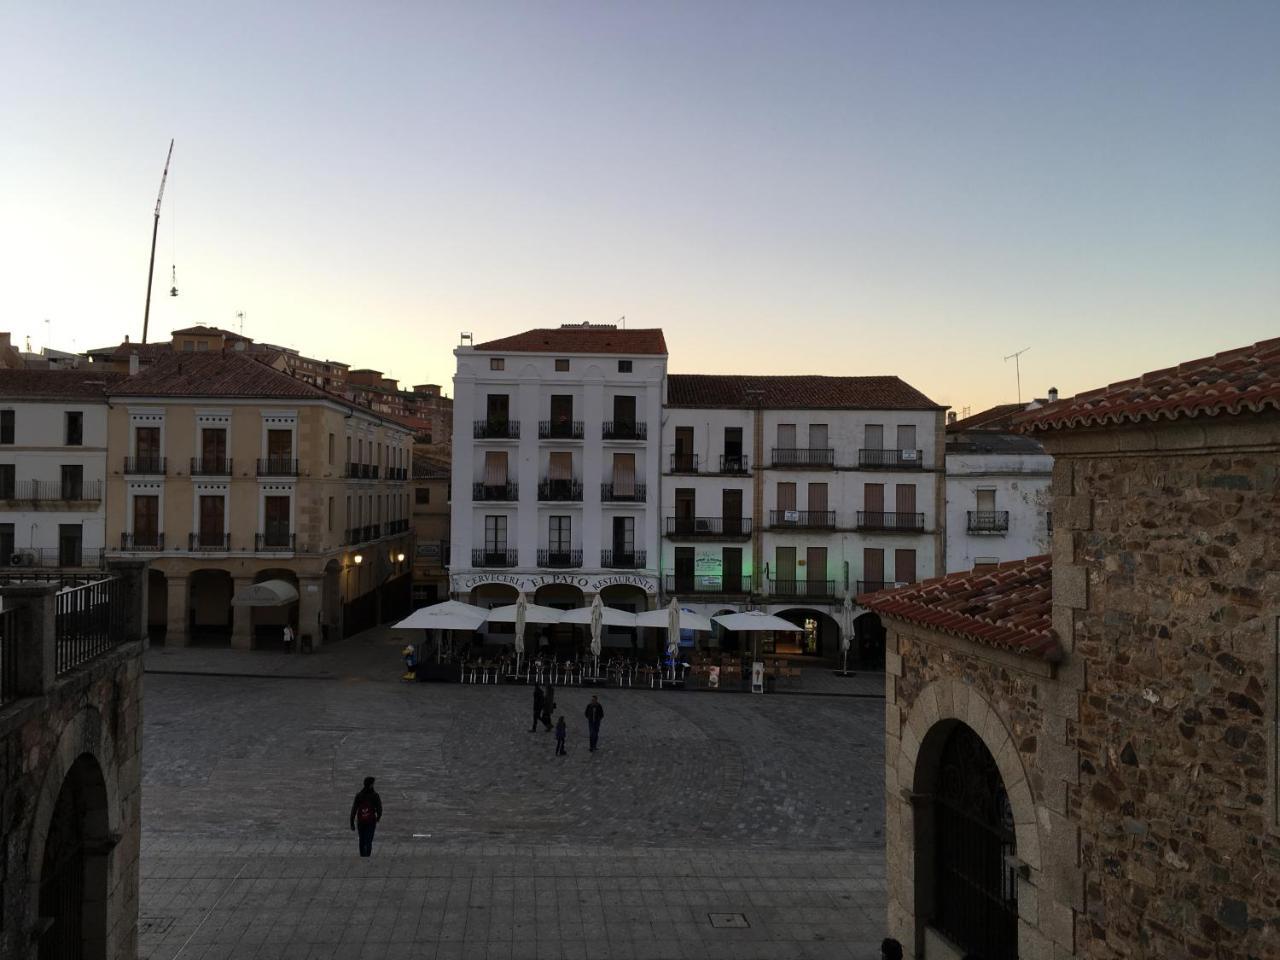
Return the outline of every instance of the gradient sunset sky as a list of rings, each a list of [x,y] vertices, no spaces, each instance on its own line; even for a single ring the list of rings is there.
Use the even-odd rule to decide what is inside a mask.
[[[898,374],[942,403],[975,409],[1014,398],[1014,368],[1001,357],[1023,347],[1023,397],[1058,386],[1063,395],[1280,333],[1280,2],[898,2],[869,3],[313,3],[127,4],[7,3],[0,13],[0,177],[0,331],[79,351],[140,337],[152,211],[168,138],[177,140],[161,224],[151,338],[194,323],[233,327],[243,309],[246,335],[386,372],[406,383],[450,383],[459,331],[487,340],[537,326],[617,320],[665,329],[674,372]],[[166,296],[175,259],[180,297]]]

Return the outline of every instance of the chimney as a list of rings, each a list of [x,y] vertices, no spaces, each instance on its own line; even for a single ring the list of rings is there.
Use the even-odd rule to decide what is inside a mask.
[[[957,413],[954,411],[948,411],[947,416],[947,424],[950,425],[957,423]]]
[[[128,334],[126,334],[124,340],[125,343],[129,343],[130,339]]]
[[[129,355],[129,364],[128,373],[130,377],[135,376],[139,373],[140,367],[139,358],[137,352],[131,352]]]
[[[1059,393],[1057,387],[1050,387],[1048,391],[1048,401],[1052,403],[1057,401],[1059,397]]]

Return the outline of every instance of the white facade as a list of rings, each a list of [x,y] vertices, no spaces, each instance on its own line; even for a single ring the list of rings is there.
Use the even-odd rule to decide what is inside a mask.
[[[665,354],[596,353],[487,349],[482,346],[456,348],[457,369],[454,377],[450,589],[455,596],[487,605],[514,600],[513,589],[526,591],[531,602],[566,601],[574,606],[611,587],[628,590],[636,607],[650,607],[658,597],[660,452]]]
[[[966,431],[948,436],[946,463],[947,530],[946,569],[948,573],[971,570],[975,565],[1005,562],[1050,552],[1050,488],[1053,460],[1035,440],[1022,436],[978,431]]]
[[[99,566],[105,541],[106,401],[86,399],[23,400],[12,395],[0,399],[0,567],[72,567]]]

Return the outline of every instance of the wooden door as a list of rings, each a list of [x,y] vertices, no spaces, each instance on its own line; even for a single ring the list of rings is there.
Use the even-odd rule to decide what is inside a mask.
[[[159,497],[155,495],[138,495],[133,498],[134,515],[133,520],[133,536],[135,545],[142,546],[157,546],[159,533],[158,512]]]
[[[912,529],[916,528],[916,484],[896,484],[896,525],[901,528]]]
[[[863,569],[862,574],[865,590],[872,591],[880,589],[884,582],[884,552],[882,548],[863,548]]]
[[[221,495],[201,495],[199,499],[199,529],[198,533],[200,545],[210,547],[223,545],[224,525],[224,512],[225,498]]]
[[[723,531],[726,536],[741,535],[743,531],[743,516],[742,491],[738,489],[724,489],[722,493],[722,513]]]
[[[806,569],[807,595],[811,597],[822,597],[827,595],[827,547],[809,547],[806,551]]]
[[[916,579],[916,551],[912,549],[896,549],[895,554],[895,582],[914,583]]]
[[[741,593],[743,588],[742,579],[742,548],[722,548],[722,590],[727,593]]]

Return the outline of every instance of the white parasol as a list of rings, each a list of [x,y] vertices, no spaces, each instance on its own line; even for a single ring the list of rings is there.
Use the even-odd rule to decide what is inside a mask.
[[[788,632],[802,632],[802,628],[779,617],[755,610],[740,613],[719,615],[711,618],[725,629],[731,631],[760,633],[769,631]],[[758,656],[753,639],[753,656]]]
[[[603,626],[610,627],[626,627],[631,628],[637,626],[637,614],[602,605]],[[564,611],[559,623],[589,626],[591,622],[594,605],[587,607],[582,607]]]
[[[438,662],[442,654],[441,646],[444,632],[456,630],[470,632],[477,630],[484,622],[487,612],[481,607],[455,600],[450,600],[415,610],[406,618],[395,624],[393,628],[404,629],[441,630],[437,637],[436,650]]]
[[[669,627],[670,607],[637,613],[634,625],[640,627],[649,627],[664,628]],[[679,610],[679,626],[681,630],[690,630],[706,632],[710,632],[712,628],[711,620],[704,616],[684,610]]]

